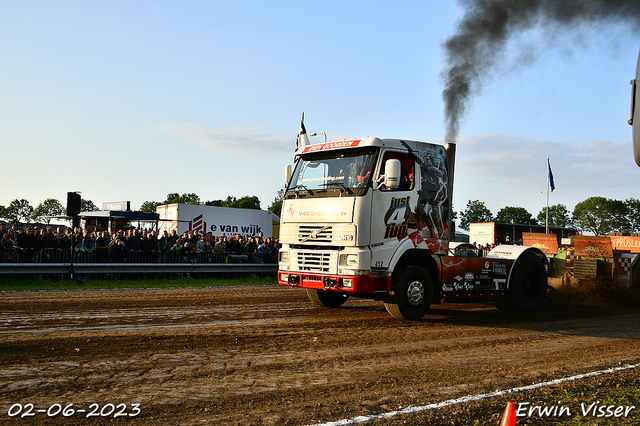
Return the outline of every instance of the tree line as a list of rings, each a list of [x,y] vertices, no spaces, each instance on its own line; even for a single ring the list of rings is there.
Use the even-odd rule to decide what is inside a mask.
[[[62,217],[67,216],[67,209],[58,199],[48,198],[34,208],[26,199],[15,199],[7,207],[0,205],[0,217],[10,223],[18,223],[37,222],[49,224],[53,217]],[[257,196],[244,196],[240,198],[229,196],[224,200],[217,200],[202,202],[196,193],[169,193],[164,201],[160,202],[152,201],[145,201],[139,211],[148,212],[155,212],[158,205],[172,204],[176,203],[251,209],[261,209],[259,200]],[[283,190],[281,190],[268,209],[279,216],[282,203]],[[90,200],[81,199],[81,212],[99,211],[99,208]]]
[[[233,196],[228,196],[225,200],[201,201],[200,197],[194,193],[185,193],[181,195],[177,193],[169,193],[164,201],[145,201],[139,209],[144,212],[155,212],[158,205],[177,204],[175,203],[184,204],[199,205],[236,208],[253,209],[261,209],[259,197],[255,196],[244,196],[240,198]],[[268,209],[279,216],[281,208],[284,194],[284,190],[280,190]]]
[[[7,207],[0,205],[0,217],[10,223],[41,222],[49,224],[53,217],[62,217],[67,215],[67,211],[60,201],[52,198],[48,198],[34,208],[26,199],[14,199]],[[90,200],[81,199],[81,211],[97,211],[100,209]]]
[[[578,203],[571,213],[563,203],[549,206],[549,227],[577,228],[597,235],[605,235],[611,232],[640,232],[640,200],[631,198],[624,201],[595,196]],[[545,225],[547,209],[543,208],[535,218],[525,208],[509,206],[501,208],[495,216],[482,201],[474,200],[467,203],[465,210],[459,213],[453,212],[459,227],[468,231],[470,223],[492,222],[531,225]],[[66,216],[66,209],[58,199],[48,198],[34,208],[26,199],[14,200],[7,206],[0,206],[0,217],[11,223],[38,222],[50,223],[51,217]],[[240,198],[229,196],[224,200],[202,201],[196,193],[169,193],[164,201],[145,201],[139,209],[144,212],[155,212],[158,205],[177,203],[252,209],[261,209],[258,196],[244,196]],[[284,193],[282,188],[267,210],[280,214]],[[81,199],[81,211],[87,212],[100,210],[91,200]]]
[[[587,199],[577,204],[571,213],[564,204],[558,204],[548,207],[549,227],[577,228],[598,235],[604,235],[614,232],[640,232],[640,200],[631,198],[624,201],[595,196]],[[469,231],[469,223],[476,223],[491,222],[530,225],[540,225],[544,226],[546,222],[547,208],[543,208],[535,219],[524,207],[504,207],[494,216],[484,203],[478,200],[468,202],[464,211],[459,214],[458,227]]]

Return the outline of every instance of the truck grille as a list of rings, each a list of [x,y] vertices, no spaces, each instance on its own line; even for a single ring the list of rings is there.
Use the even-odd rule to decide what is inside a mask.
[[[297,255],[298,271],[328,272],[330,272],[330,267],[332,263],[332,257],[331,253],[314,251],[315,252],[298,252]]]

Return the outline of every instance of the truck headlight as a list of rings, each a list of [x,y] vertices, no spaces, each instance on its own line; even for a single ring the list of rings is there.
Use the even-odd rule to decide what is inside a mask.
[[[282,251],[278,254],[280,254],[280,262],[287,263],[289,262],[289,252],[285,251]]]
[[[359,261],[359,257],[358,254],[348,254],[346,257],[346,265],[349,266],[358,266]]]

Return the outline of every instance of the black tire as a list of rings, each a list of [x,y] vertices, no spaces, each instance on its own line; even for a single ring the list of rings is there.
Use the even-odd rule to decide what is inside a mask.
[[[548,284],[547,275],[543,261],[539,257],[532,253],[523,253],[521,257],[517,260],[512,270],[508,288],[503,296],[494,296],[493,302],[497,309],[515,311],[532,311],[539,310],[542,306],[546,297],[548,289]]]
[[[433,294],[433,283],[431,277],[425,269],[419,266],[411,266],[402,271],[394,285],[394,289],[393,294],[388,294],[385,298],[385,307],[389,314],[398,319],[405,320],[418,320],[424,316],[429,309],[432,302]]]
[[[349,296],[348,294],[336,291],[329,290],[311,289],[307,288],[306,291],[309,298],[313,304],[317,306],[335,308],[339,307],[346,302]]]

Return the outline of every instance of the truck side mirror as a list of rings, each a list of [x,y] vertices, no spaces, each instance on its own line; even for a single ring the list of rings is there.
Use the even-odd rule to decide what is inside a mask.
[[[284,181],[284,185],[286,189],[287,186],[291,178],[292,172],[292,167],[291,165],[287,165],[285,168]]]
[[[391,189],[395,189],[399,187],[401,170],[401,164],[400,160],[396,159],[388,159],[385,163],[385,175],[381,176],[381,181],[383,178],[383,183],[387,188]]]

